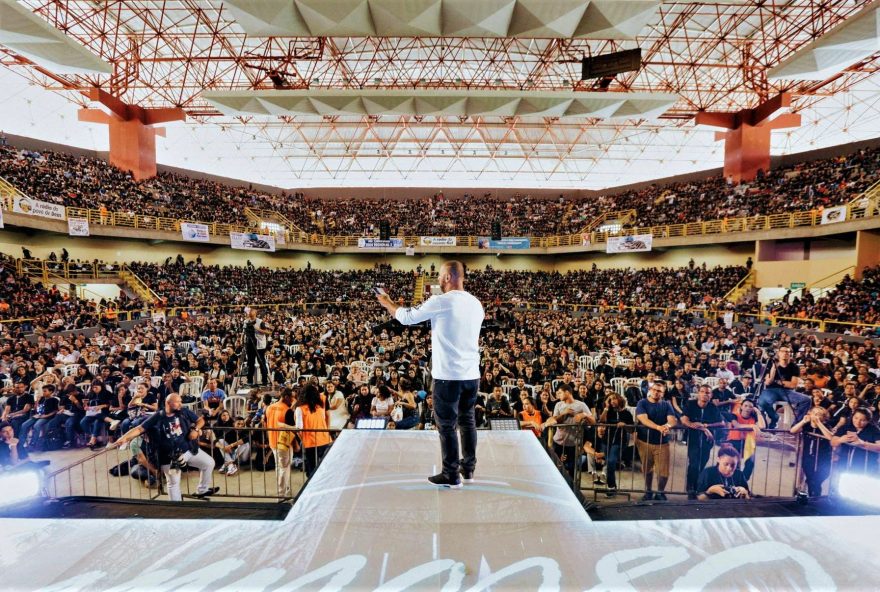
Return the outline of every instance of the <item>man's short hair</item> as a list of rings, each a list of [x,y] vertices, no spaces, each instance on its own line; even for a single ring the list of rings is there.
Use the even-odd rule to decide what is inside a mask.
[[[564,383],[560,383],[557,387],[556,391],[562,391],[566,392],[570,394],[573,394],[573,392],[569,385],[568,385]]]
[[[453,280],[460,279],[464,279],[464,266],[460,261],[454,260],[443,262],[443,266],[450,275],[452,276]]]

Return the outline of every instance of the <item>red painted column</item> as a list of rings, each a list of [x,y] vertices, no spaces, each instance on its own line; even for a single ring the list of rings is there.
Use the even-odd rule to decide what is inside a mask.
[[[790,96],[783,93],[753,109],[743,110],[737,113],[719,113],[701,112],[696,115],[696,124],[725,128],[729,131],[716,132],[716,141],[723,140],[725,144],[724,176],[731,179],[736,183],[753,180],[760,169],[766,173],[770,168],[771,131],[778,129],[796,127],[801,124],[800,114],[783,113],[771,119],[776,112],[790,106]]]
[[[78,114],[80,121],[107,124],[109,131],[110,163],[123,170],[130,171],[135,179],[140,180],[155,176],[157,172],[156,159],[156,135],[164,135],[164,129],[153,127],[156,123],[184,120],[185,115],[182,109],[145,109],[124,103],[118,99],[98,89],[91,89],[90,98],[94,101],[99,102],[108,109],[109,113],[101,109],[81,109]]]

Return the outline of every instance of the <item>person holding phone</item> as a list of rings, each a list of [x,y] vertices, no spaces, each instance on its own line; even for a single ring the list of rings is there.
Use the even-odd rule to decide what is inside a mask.
[[[482,304],[477,298],[464,290],[464,268],[460,261],[447,261],[441,266],[438,279],[442,293],[431,297],[420,305],[413,307],[398,306],[387,293],[377,291],[378,302],[397,320],[404,325],[411,325],[430,320],[432,329],[432,363],[434,415],[439,434],[443,461],[442,471],[427,480],[434,485],[449,488],[460,488],[463,482],[472,482],[476,463],[477,434],[475,412],[480,376],[479,365],[480,361],[479,340],[481,326],[485,316]],[[459,433],[461,438],[461,456],[459,444]]]

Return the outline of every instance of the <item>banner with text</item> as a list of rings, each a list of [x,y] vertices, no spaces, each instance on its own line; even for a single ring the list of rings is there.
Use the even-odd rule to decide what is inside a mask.
[[[68,228],[70,236],[90,236],[90,231],[88,219],[82,218],[68,218]]]
[[[13,201],[13,211],[18,213],[60,220],[66,219],[66,214],[64,206],[38,200],[23,196],[16,196]]]
[[[521,249],[529,249],[531,246],[529,237],[505,237],[499,240],[493,240],[487,237],[480,237],[478,240],[478,249],[506,250]]]
[[[404,244],[402,238],[392,238],[387,240],[383,240],[374,238],[358,238],[358,247],[362,249],[380,249],[399,248],[403,248]]]
[[[847,206],[836,206],[838,207],[825,208],[822,213],[821,224],[826,224],[842,222],[846,220],[846,216]]]
[[[653,236],[650,234],[643,234],[641,235],[635,235],[616,237],[608,237],[606,244],[606,253],[646,252],[652,250],[652,244]]]
[[[584,233],[581,235],[582,241],[582,246],[587,246],[591,245],[591,241],[592,235],[589,233]]]
[[[275,252],[275,240],[273,236],[253,233],[246,233],[230,232],[230,242],[233,249]]]
[[[182,222],[180,226],[183,240],[194,242],[209,242],[210,238],[208,225],[204,224]]]
[[[457,244],[457,238],[454,236],[432,236],[426,237],[420,237],[420,245],[423,246],[445,247],[456,246]]]

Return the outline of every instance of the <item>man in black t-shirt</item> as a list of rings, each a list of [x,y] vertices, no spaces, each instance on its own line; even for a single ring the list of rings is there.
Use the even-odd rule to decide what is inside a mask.
[[[798,366],[792,359],[792,349],[787,346],[783,346],[778,349],[776,361],[772,362],[766,374],[763,389],[758,400],[758,408],[768,416],[768,429],[774,429],[778,422],[779,416],[775,409],[775,405],[780,402],[788,402],[791,406],[795,416],[794,423],[800,422],[812,405],[811,397],[796,391],[800,370]]]
[[[199,449],[197,442],[205,421],[203,417],[199,417],[192,411],[183,407],[179,394],[171,394],[166,398],[165,409],[154,414],[140,425],[132,429],[115,442],[113,446],[121,446],[147,431],[151,432],[151,440],[158,454],[158,461],[168,483],[168,491],[171,501],[181,501],[181,463],[195,467],[199,470],[201,476],[195,497],[205,497],[216,493],[220,489],[212,486],[212,473],[215,467],[214,459],[207,453]]]
[[[699,477],[697,488],[699,492],[698,498],[702,500],[715,499],[749,499],[751,494],[748,488],[748,484],[742,471],[737,468],[739,463],[739,454],[733,446],[726,444],[719,448],[716,459],[717,465],[703,470]]]
[[[687,436],[688,456],[686,483],[689,499],[695,499],[697,494],[697,482],[700,475],[707,463],[716,440],[711,429],[725,425],[718,407],[711,400],[711,393],[708,385],[702,385],[697,394],[697,398],[688,401],[682,413],[681,422],[688,430]]]
[[[20,434],[21,428],[23,424],[29,417],[35,402],[34,397],[26,392],[27,386],[22,382],[15,384],[15,389],[12,395],[8,398],[0,420],[7,422],[11,425],[16,435]]]
[[[59,400],[55,395],[55,385],[51,384],[47,384],[42,387],[42,394],[40,398],[36,403],[34,412],[29,419],[22,424],[20,435],[20,439],[23,440],[26,448],[35,448],[42,445],[44,439],[49,425],[59,409]]]

